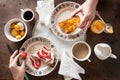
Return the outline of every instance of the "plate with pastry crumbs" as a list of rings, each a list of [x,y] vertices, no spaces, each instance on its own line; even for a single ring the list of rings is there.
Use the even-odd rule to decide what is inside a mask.
[[[67,1],[65,2],[64,2],[56,6],[51,15],[51,17],[50,22],[51,26],[50,28],[57,37],[63,40],[68,41],[72,41],[78,38],[83,34],[83,30],[79,28],[77,28],[80,23],[80,16],[76,15],[77,16],[69,17],[73,14],[71,13],[81,5],[75,2]]]
[[[58,62],[57,53],[56,47],[54,45],[51,41],[46,38],[42,37],[33,37],[35,38],[31,38],[24,42],[20,49],[20,53],[22,52],[26,52],[27,54],[26,68],[26,72],[34,76],[43,76],[48,74],[52,72],[56,66]]]

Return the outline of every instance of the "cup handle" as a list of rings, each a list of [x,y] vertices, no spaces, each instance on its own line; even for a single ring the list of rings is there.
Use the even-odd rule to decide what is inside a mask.
[[[90,58],[89,60],[88,58],[88,62],[91,62]]]
[[[20,9],[22,13],[24,10],[24,9]]]
[[[112,58],[117,59],[117,56],[113,54],[111,54],[110,57]]]

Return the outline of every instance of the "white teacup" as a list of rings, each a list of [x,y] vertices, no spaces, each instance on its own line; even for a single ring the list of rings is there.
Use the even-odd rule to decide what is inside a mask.
[[[110,57],[116,59],[117,59],[117,55],[116,57],[113,53],[112,55],[112,50],[110,46],[108,44],[104,43],[99,43],[95,45],[94,49],[95,55],[96,55],[98,59],[103,60],[104,60]]]
[[[31,22],[34,18],[34,13],[32,9],[26,8],[25,9],[21,9],[21,18],[26,22]]]
[[[79,61],[83,61],[88,60],[90,62],[91,62],[89,58],[91,54],[91,49],[89,45],[89,44],[84,41],[80,41],[75,43],[74,43],[71,50],[72,50],[72,54],[75,59]]]

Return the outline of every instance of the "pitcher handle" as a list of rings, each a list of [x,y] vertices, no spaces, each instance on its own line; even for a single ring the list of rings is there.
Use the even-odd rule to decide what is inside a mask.
[[[91,62],[90,58],[89,60],[88,58],[88,62]]]
[[[111,54],[110,57],[112,58],[117,59],[117,56],[113,54]]]
[[[20,9],[22,13],[24,10],[24,9]]]

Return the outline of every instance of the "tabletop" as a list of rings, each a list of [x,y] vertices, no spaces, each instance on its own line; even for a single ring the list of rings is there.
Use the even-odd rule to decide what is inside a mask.
[[[119,31],[120,25],[120,14],[119,16],[120,8],[120,0],[99,0],[97,7],[97,9],[101,15],[105,22],[108,22],[112,24],[114,31],[114,33],[110,35],[110,34],[103,33],[98,35],[91,32],[89,28],[87,32],[87,37],[86,41],[90,46],[92,50],[91,57],[90,55],[91,63],[87,62],[89,61],[79,62],[75,60],[79,65],[85,69],[85,74],[80,74],[83,80],[120,80],[120,41],[120,34],[119,36],[120,30]],[[12,75],[8,67],[9,63],[10,54],[8,50],[6,45],[9,44],[13,50],[19,49],[23,42],[32,36],[32,31],[34,27],[35,23],[38,19],[38,14],[36,13],[36,9],[35,9],[37,4],[37,0],[0,0],[0,80],[13,80]],[[27,8],[25,7],[30,8],[35,12],[35,17],[34,21],[30,22],[31,23],[26,23],[28,27],[28,33],[25,39],[20,42],[15,43],[8,40],[5,36],[4,31],[4,27],[7,21],[13,18],[21,18],[20,15],[20,9],[25,8]],[[95,55],[93,49],[94,51],[94,47],[97,43],[101,43],[102,42],[107,43],[111,46],[112,50],[112,53],[116,55],[117,57],[117,59],[107,58],[109,59],[103,60],[99,60]],[[42,77],[35,77],[28,74],[30,80],[64,80],[63,76],[58,74],[58,73],[60,62],[59,62],[54,71],[47,75]],[[83,0],[55,0],[55,6],[60,3],[64,1],[73,1],[77,2],[81,4],[85,1]]]

